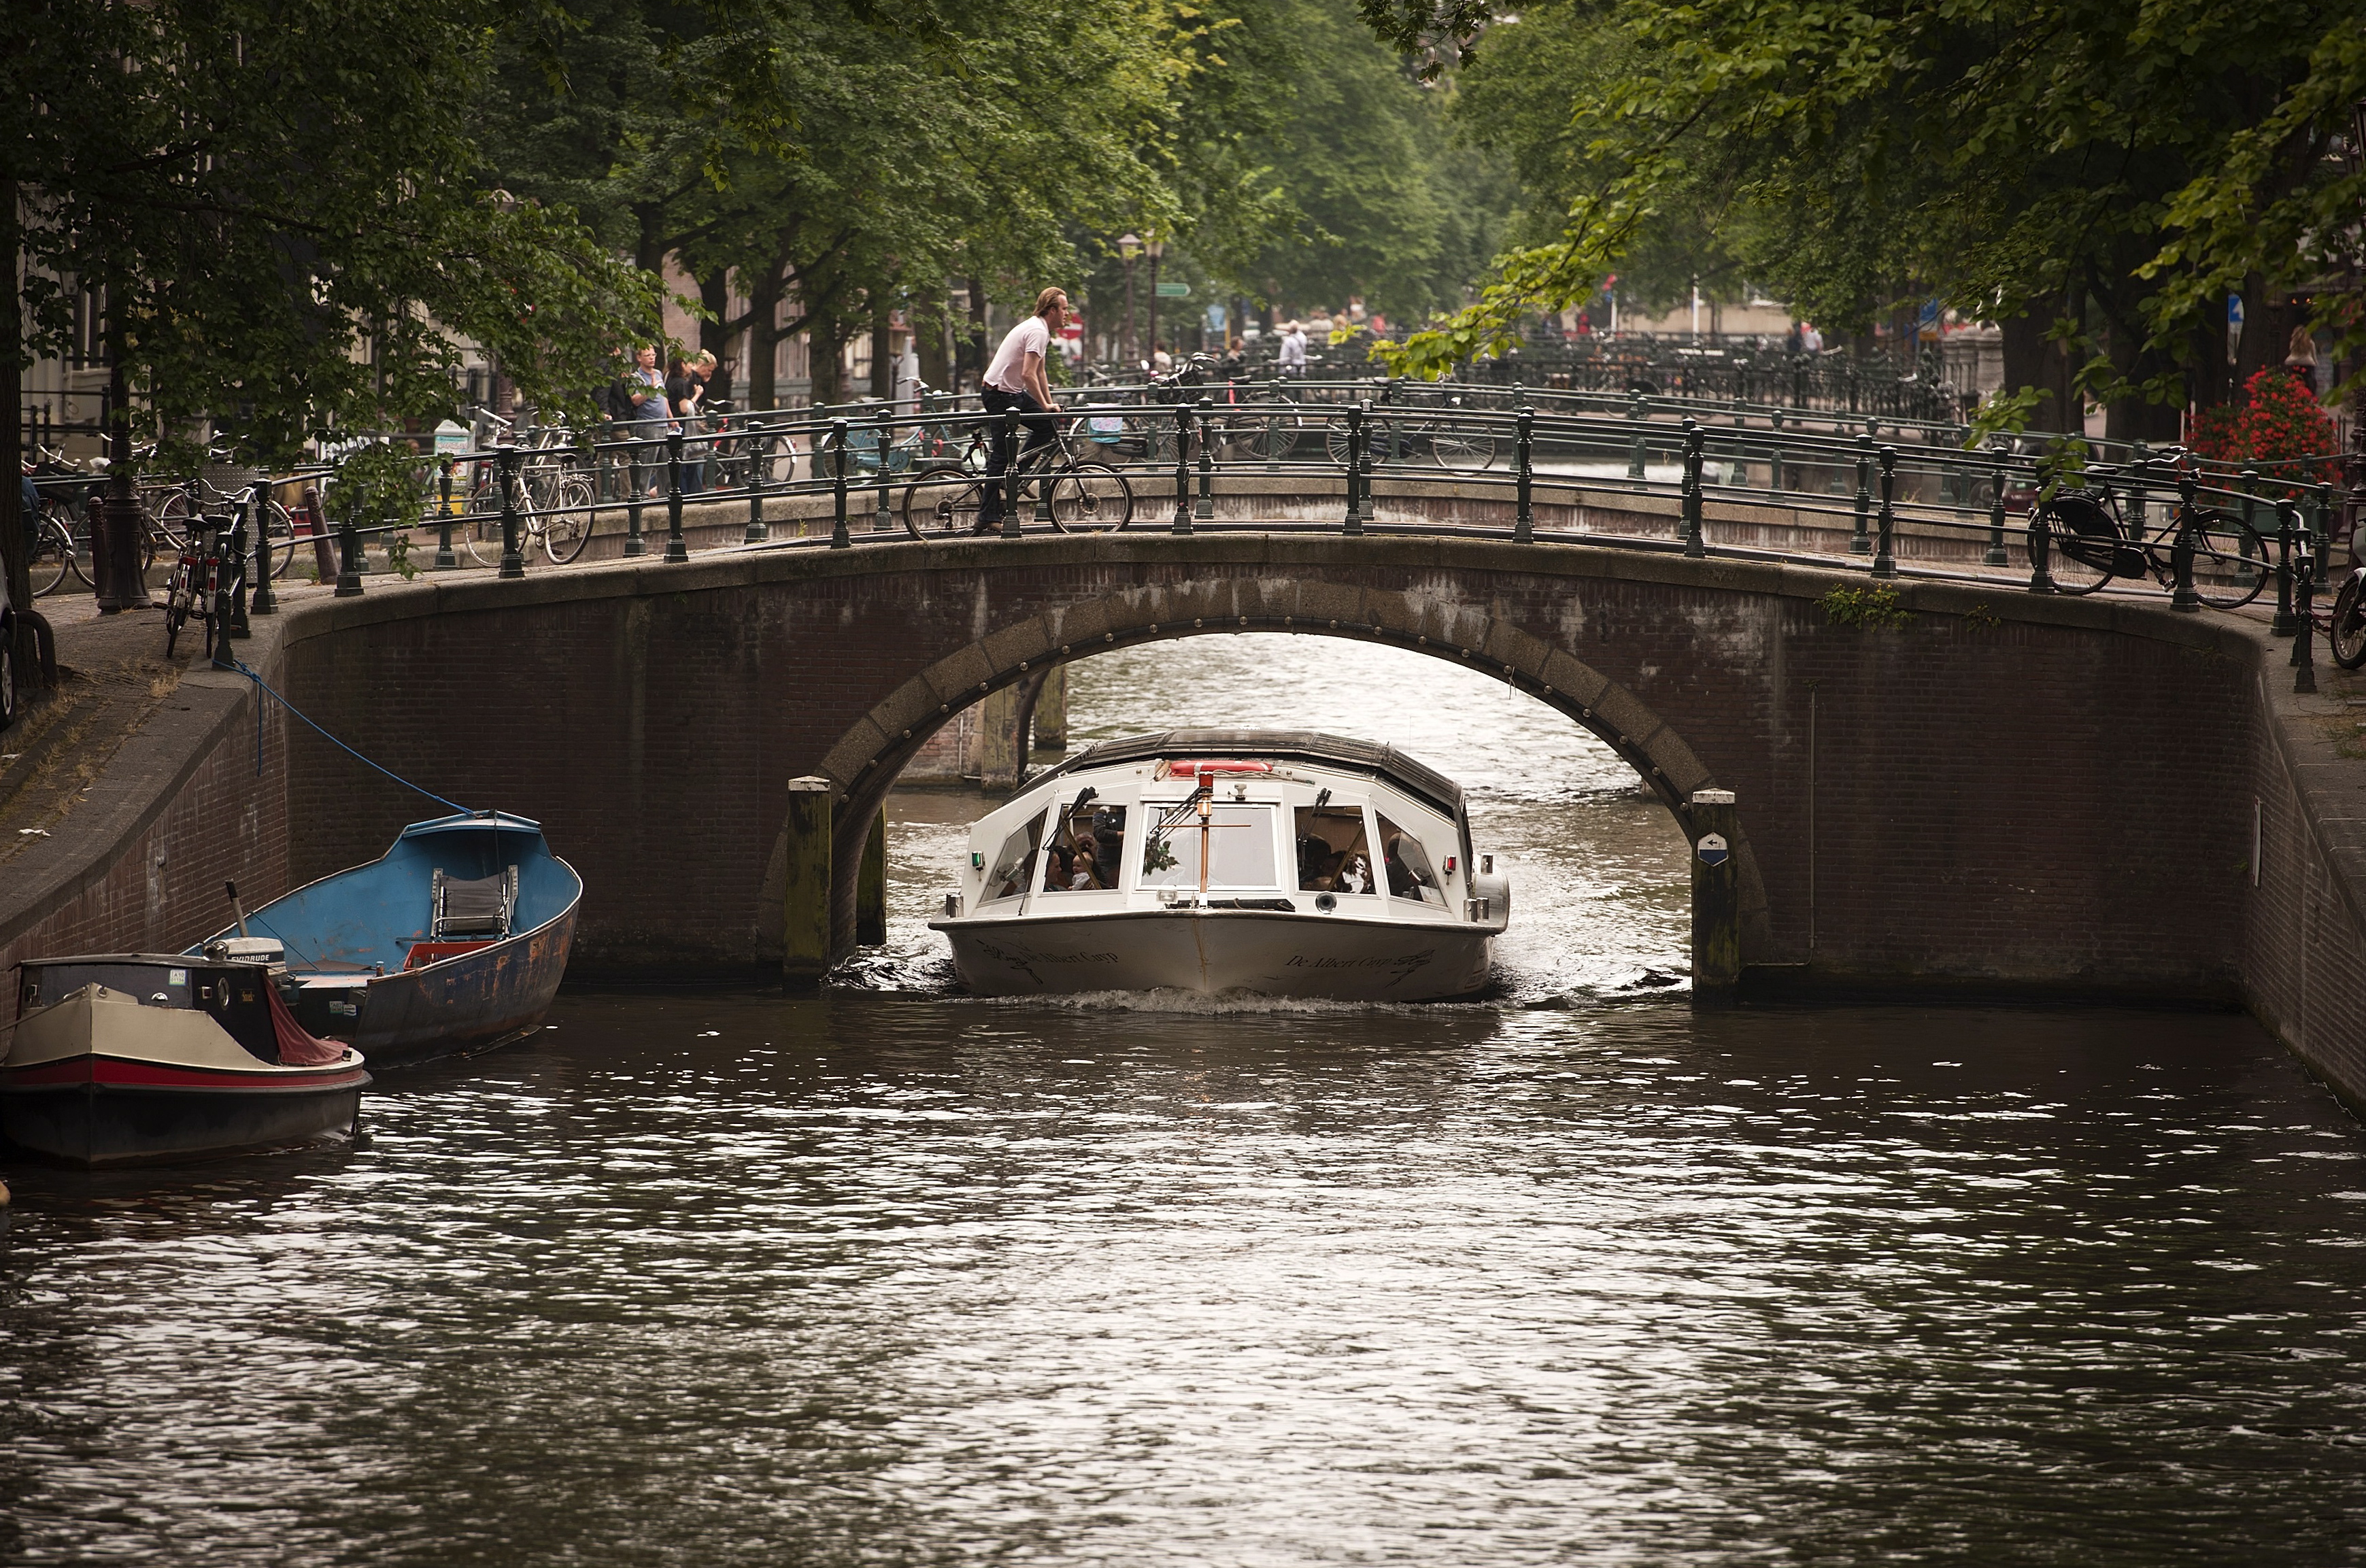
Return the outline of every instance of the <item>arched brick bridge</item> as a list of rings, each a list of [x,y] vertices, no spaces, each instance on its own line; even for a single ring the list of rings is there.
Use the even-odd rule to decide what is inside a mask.
[[[1819,600],[1863,575],[1563,543],[1527,546],[1478,538],[1207,533],[714,552],[674,566],[642,559],[501,583],[478,577],[422,581],[290,610],[268,661],[292,700],[365,751],[454,799],[535,815],[587,879],[578,975],[715,975],[774,969],[781,951],[781,831],[789,779],[825,773],[839,790],[837,942],[851,946],[854,870],[864,828],[907,759],[955,711],[1042,668],[1150,639],[1255,631],[1386,640],[1504,679],[1605,739],[1676,812],[1691,790],[1714,784],[1739,795],[1745,991],[1998,987],[2229,998],[2247,931],[2259,650],[2216,617],[1927,581],[1900,585],[1910,621],[1882,629],[1831,623]],[[287,874],[298,880],[376,853],[422,803],[271,714],[261,750],[297,824]]]

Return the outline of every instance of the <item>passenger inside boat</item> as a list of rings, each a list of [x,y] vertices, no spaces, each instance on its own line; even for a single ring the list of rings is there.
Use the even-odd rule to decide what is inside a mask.
[[[1008,835],[986,878],[986,901],[995,901],[1020,896],[1025,889],[1028,869],[1041,842],[1042,817],[1031,816],[1025,823]]]
[[[1296,808],[1296,833],[1300,888],[1306,891],[1369,892],[1372,887],[1364,816],[1360,807],[1318,807]]]
[[[1391,896],[1416,900],[1444,903],[1443,894],[1437,890],[1437,880],[1426,853],[1419,840],[1381,814],[1379,823],[1384,848],[1384,864]]]
[[[1126,818],[1125,807],[1103,806],[1087,809],[1088,800],[1083,798],[1064,813],[1050,852],[1046,857],[1043,886],[1045,891],[1107,891],[1116,887]]]

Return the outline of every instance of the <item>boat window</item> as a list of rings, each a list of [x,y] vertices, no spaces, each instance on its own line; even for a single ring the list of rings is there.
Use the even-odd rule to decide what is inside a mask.
[[[1277,888],[1274,836],[1274,808],[1268,806],[1220,803],[1211,805],[1204,836],[1211,847],[1207,879],[1209,886],[1229,888]],[[1198,887],[1200,881],[1200,855],[1203,832],[1196,809],[1170,827],[1154,830],[1146,834],[1139,886]],[[1155,808],[1166,813],[1173,807]]]
[[[1110,891],[1118,886],[1128,810],[1122,806],[1089,805],[1067,809],[1056,819],[1059,825],[1045,860],[1043,885],[1045,891]]]
[[[1379,823],[1388,889],[1391,896],[1443,904],[1445,900],[1428,857],[1418,839],[1380,814]]]
[[[1297,807],[1295,817],[1299,887],[1302,890],[1369,894],[1376,890],[1364,813],[1359,807]]]
[[[1026,889],[1030,866],[1041,843],[1043,819],[1040,814],[1031,818],[1008,835],[996,856],[986,879],[984,901],[991,902],[1020,896]]]
[[[186,1009],[195,1005],[189,968],[132,963],[77,963],[27,965],[20,993],[20,1010],[51,1005],[94,982],[150,1005]]]

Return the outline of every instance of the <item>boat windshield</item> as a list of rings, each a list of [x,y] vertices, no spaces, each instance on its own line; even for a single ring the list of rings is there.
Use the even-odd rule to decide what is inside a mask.
[[[1128,811],[1123,806],[1074,806],[1060,815],[1045,865],[1042,886],[1047,892],[1113,890],[1118,885]]]
[[[1206,840],[1211,846],[1207,882],[1210,886],[1234,889],[1278,887],[1274,837],[1274,807],[1261,805],[1213,804],[1207,823]],[[1138,886],[1148,887],[1197,887],[1200,881],[1200,848],[1203,836],[1196,811],[1174,826],[1147,834]]]
[[[1041,843],[1043,818],[1037,814],[1008,836],[997,853],[987,876],[984,901],[990,902],[1018,897],[1026,890],[1030,865]]]
[[[1304,891],[1368,893],[1375,891],[1364,812],[1359,807],[1297,807],[1295,817],[1299,887]]]
[[[1389,893],[1395,897],[1443,904],[1444,897],[1425,850],[1415,837],[1381,814],[1379,820]]]

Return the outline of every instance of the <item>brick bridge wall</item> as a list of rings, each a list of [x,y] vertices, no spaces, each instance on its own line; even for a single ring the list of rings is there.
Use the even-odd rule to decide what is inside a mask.
[[[2132,606],[1920,581],[1901,587],[1912,621],[1880,631],[1829,625],[1816,600],[1863,577],[1755,563],[1459,539],[1211,535],[760,552],[535,577],[521,584],[430,581],[305,609],[276,656],[290,697],[362,750],[453,799],[534,815],[588,880],[576,976],[763,973],[778,953],[778,838],[787,780],[826,773],[843,791],[839,930],[851,932],[853,841],[906,759],[956,711],[1037,667],[1143,639],[1254,629],[1386,638],[1505,677],[1616,744],[1673,806],[1706,784],[1739,793],[1745,874],[1747,985],[1760,991],[2012,990],[2234,1000],[2248,928],[2250,810],[2260,745],[2256,643],[2231,624]],[[371,856],[427,806],[301,731],[287,742],[297,880]]]

